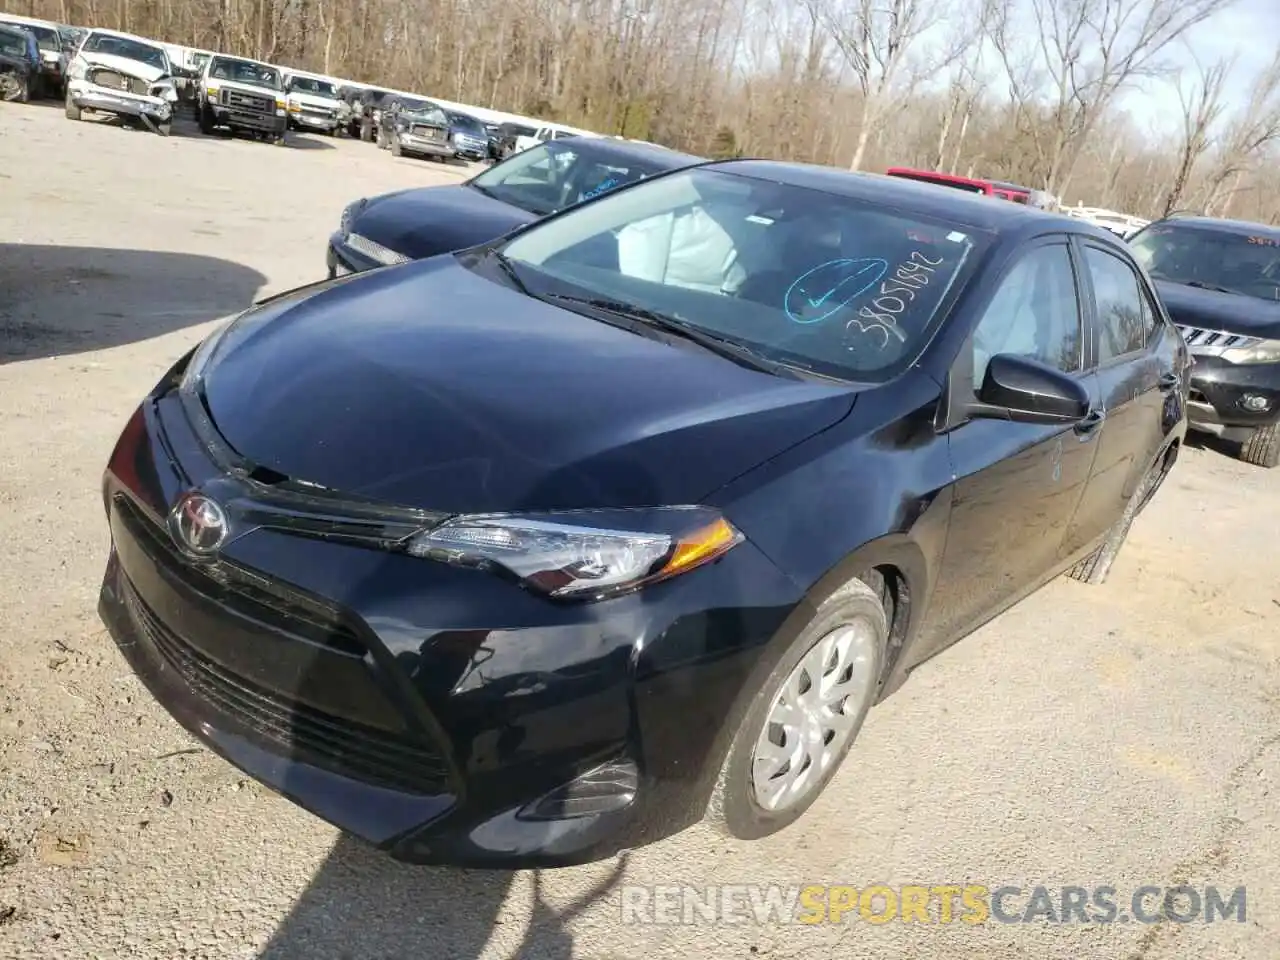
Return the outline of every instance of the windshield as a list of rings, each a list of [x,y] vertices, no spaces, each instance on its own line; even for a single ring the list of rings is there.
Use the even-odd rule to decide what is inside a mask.
[[[469,183],[488,195],[540,216],[571,205],[669,168],[651,161],[600,155],[571,142],[546,142],[521,152],[476,176]]]
[[[57,30],[49,26],[29,23],[17,23],[16,25],[30,32],[36,37],[38,46],[42,50],[62,52],[63,46],[62,38]]]
[[[487,136],[484,126],[475,118],[464,114],[450,114],[452,126],[458,129],[481,136]]]
[[[1259,228],[1257,236],[1175,223],[1161,223],[1143,231],[1130,241],[1135,257],[1154,279],[1207,288],[1268,300],[1280,300],[1280,232]]]
[[[27,53],[27,37],[15,31],[6,29],[0,29],[0,52],[18,58],[25,58]]]
[[[608,300],[673,318],[771,359],[826,376],[859,381],[887,380],[909,364],[923,347],[942,312],[938,309],[978,243],[969,227],[908,215],[833,194],[697,167],[658,178],[593,202],[517,235],[500,249],[534,295],[563,294]]]
[[[398,101],[401,111],[409,113],[423,113],[432,110],[437,109],[435,104],[424,100],[403,98]]]
[[[116,56],[142,63],[162,71],[168,72],[170,68],[166,53],[162,48],[126,37],[95,33],[86,40],[81,52]]]
[[[210,67],[210,75],[212,79],[224,80],[276,90],[281,90],[281,80],[279,72],[274,68],[250,61],[218,57],[214,59]]]
[[[306,77],[295,77],[290,82],[290,90],[294,92],[311,94],[328,98],[337,98],[337,93],[334,85],[325,81]]]

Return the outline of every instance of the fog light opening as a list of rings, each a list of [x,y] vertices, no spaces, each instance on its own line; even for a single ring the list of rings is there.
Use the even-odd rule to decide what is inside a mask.
[[[594,816],[623,810],[633,802],[638,790],[638,769],[631,759],[619,758],[596,767],[523,808],[518,815],[521,820],[560,820]]]
[[[1271,400],[1266,396],[1253,393],[1246,393],[1241,398],[1240,403],[1243,408],[1251,412],[1262,412],[1267,410],[1271,404]]]

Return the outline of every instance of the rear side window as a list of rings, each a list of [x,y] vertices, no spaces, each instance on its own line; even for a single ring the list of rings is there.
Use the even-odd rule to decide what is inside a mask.
[[[1068,373],[1079,371],[1082,365],[1080,312],[1073,267],[1067,245],[1056,243],[1036,248],[1024,255],[1005,276],[975,329],[973,374],[975,393],[981,387],[990,358],[998,354],[1011,354],[1033,358]]]
[[[1093,285],[1098,321],[1098,362],[1102,365],[1112,359],[1142,350],[1145,346],[1147,326],[1155,321],[1144,301],[1138,277],[1132,268],[1121,258],[1095,247],[1086,247],[1085,259]]]

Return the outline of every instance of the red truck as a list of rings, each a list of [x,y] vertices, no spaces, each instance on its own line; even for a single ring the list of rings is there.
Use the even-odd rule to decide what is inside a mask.
[[[965,177],[933,171],[928,171],[902,167],[891,167],[885,173],[891,176],[936,184],[996,197],[1018,203],[1027,203],[1031,193],[1031,188],[1001,181]]]

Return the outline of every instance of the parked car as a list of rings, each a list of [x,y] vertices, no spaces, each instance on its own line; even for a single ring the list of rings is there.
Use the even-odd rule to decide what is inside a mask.
[[[1194,361],[1190,376],[1189,422],[1192,429],[1238,443],[1241,460],[1270,469],[1280,464],[1280,230],[1276,226],[1195,216],[1179,216],[1155,221],[1130,238],[1132,252],[1154,278],[1165,307],[1179,327]]]
[[[419,98],[401,96],[384,99],[377,128],[378,147],[389,149],[394,157],[406,156],[424,159],[451,160],[458,152],[449,135],[449,120],[446,111],[435,103]]]
[[[538,132],[535,127],[512,122],[505,122],[497,125],[495,132],[495,143],[493,149],[493,155],[495,160],[504,160],[516,152],[516,141],[521,137],[532,137]]]
[[[489,155],[490,142],[488,133],[484,125],[473,116],[456,111],[446,111],[449,123],[448,136],[456,151],[456,156],[462,159],[476,162],[486,159]]]
[[[326,78],[308,74],[290,73],[285,83],[285,88],[289,124],[295,129],[309,129],[318,130],[331,136],[344,126],[350,115],[349,107],[341,97],[337,84]]]
[[[356,201],[345,209],[337,231],[330,237],[326,257],[329,277],[427,257],[485,242],[564,207],[650,175],[699,162],[699,158],[660,147],[640,146],[603,139],[550,141],[493,166],[462,184],[411,189]]]
[[[1081,222],[888,178],[764,161],[730,161],[670,171],[568,209],[479,248],[284,292],[247,311],[175,363],[129,421],[108,463],[103,490],[113,541],[99,608],[124,657],[161,703],[204,744],[303,807],[403,859],[508,868],[587,861],[676,832],[703,818],[744,840],[771,834],[798,819],[840,768],[870,707],[898,687],[912,669],[1061,573],[1101,582],[1136,516],[1172,466],[1187,424],[1178,378],[1186,348],[1121,240]],[[1111,358],[1112,328],[1135,311],[1145,319],[1143,350]]]
[[[171,129],[173,106],[179,98],[171,78],[172,68],[164,47],[145,38],[109,30],[93,29],[86,36],[68,66],[65,105],[65,114],[68,119],[80,121],[83,111],[101,112],[139,121],[159,135],[168,136]]]
[[[515,138],[512,152],[518,152],[535,147],[541,143],[554,140],[574,138],[585,135],[575,130],[549,125],[545,125],[535,130],[532,135],[519,134]]]
[[[288,122],[284,89],[279,68],[244,58],[216,55],[208,61],[199,84],[198,105],[199,125],[202,133],[208,135],[220,127],[235,131],[245,132],[256,138],[283,146]]]
[[[25,28],[35,36],[40,54],[40,68],[32,96],[59,99],[63,98],[68,57],[59,25],[54,22],[0,11],[0,23]]]
[[[25,102],[32,98],[34,90],[37,86],[41,60],[38,42],[34,34],[23,27],[0,23],[0,100]]]
[[[376,131],[381,119],[381,104],[387,97],[394,96],[388,91],[376,88],[356,87],[345,92],[351,108],[351,113],[347,128],[349,136],[368,142],[373,142],[376,138]]]
[[[959,176],[940,172],[901,167],[891,167],[886,170],[886,175],[898,178],[939,185],[1020,203],[1026,204],[1032,192],[1030,188],[1011,183],[986,179]]]

